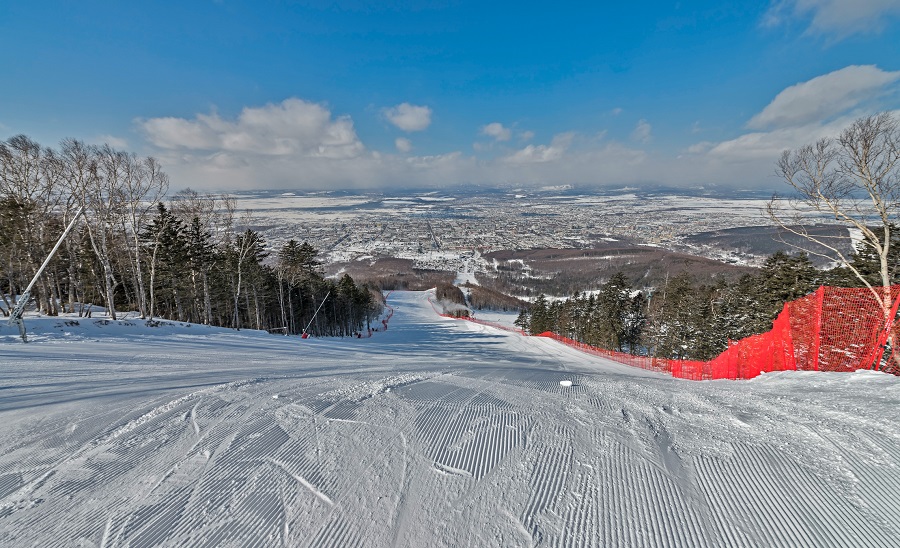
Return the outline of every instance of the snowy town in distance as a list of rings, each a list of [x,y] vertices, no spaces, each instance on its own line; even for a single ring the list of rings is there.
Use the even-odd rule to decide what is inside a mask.
[[[733,192],[638,191],[634,189],[579,191],[565,186],[561,188],[507,190],[489,188],[448,191],[423,191],[394,194],[258,191],[234,193],[237,210],[244,213],[246,224],[260,232],[274,250],[290,239],[317,243],[326,265],[370,261],[381,256],[410,259],[416,268],[454,272],[466,270],[488,273],[493,265],[480,256],[491,251],[542,249],[585,249],[614,242],[660,247],[738,265],[759,266],[773,251],[790,247],[777,241],[779,233],[764,213],[770,196]],[[758,227],[768,236],[745,246],[728,241],[723,244],[713,237],[734,228]],[[826,215],[809,216],[813,222],[828,223]]]

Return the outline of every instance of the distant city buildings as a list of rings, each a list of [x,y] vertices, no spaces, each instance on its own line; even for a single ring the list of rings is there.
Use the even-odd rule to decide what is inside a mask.
[[[732,263],[755,264],[761,257],[737,250],[723,249],[686,242],[686,236],[738,227],[770,225],[763,213],[766,200],[683,196],[597,195],[531,195],[524,197],[496,192],[483,195],[412,196],[401,199],[379,196],[284,195],[273,208],[272,196],[238,196],[237,208],[253,211],[254,228],[262,233],[270,245],[276,248],[288,240],[308,241],[320,249],[327,265],[369,260],[385,256],[410,259],[417,268],[455,271],[463,262],[491,251],[551,248],[588,248],[619,240],[683,251]],[[475,262],[476,272],[488,269],[491,265]]]

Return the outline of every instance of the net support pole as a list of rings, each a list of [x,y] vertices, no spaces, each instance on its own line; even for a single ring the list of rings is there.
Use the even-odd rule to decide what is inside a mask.
[[[26,329],[22,318],[25,307],[30,299],[32,289],[35,284],[67,236],[74,227],[84,209],[83,206],[78,209],[67,227],[34,276],[24,292],[20,295],[8,321],[8,326],[17,325],[23,342],[27,342]]]
[[[327,299],[330,295],[330,290],[326,295],[322,302],[320,304],[313,316],[303,331],[303,334],[306,334],[309,328],[313,322]]]

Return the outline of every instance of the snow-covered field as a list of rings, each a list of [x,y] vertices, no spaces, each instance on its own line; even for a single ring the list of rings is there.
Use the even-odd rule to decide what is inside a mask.
[[[5,324],[0,331],[0,540],[1,546],[598,546],[900,547],[896,510],[900,501],[900,379],[880,374],[781,373],[743,382],[695,382],[674,380],[584,355],[546,339],[524,337],[434,315],[424,293],[393,293],[396,312],[388,330],[369,339],[311,340],[192,326],[95,325],[97,318],[69,325],[55,318],[26,318],[34,342],[21,344]]]

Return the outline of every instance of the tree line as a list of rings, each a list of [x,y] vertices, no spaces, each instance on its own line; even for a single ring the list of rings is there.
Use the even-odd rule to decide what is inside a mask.
[[[36,308],[47,316],[64,311],[90,315],[92,306],[100,305],[113,320],[122,309],[134,310],[144,319],[159,318],[218,326],[261,329],[296,334],[307,328],[314,335],[352,335],[366,329],[382,311],[383,299],[379,291],[358,285],[347,275],[336,281],[324,278],[314,245],[290,240],[272,255],[260,233],[248,228],[249,216],[241,222],[236,219],[235,201],[229,196],[202,194],[187,188],[166,199],[170,181],[155,159],[118,151],[107,145],[95,146],[73,139],[64,140],[58,150],[44,146],[20,134],[0,143],[0,295],[3,314],[8,315],[16,296],[25,288],[73,216],[83,207],[84,217],[54,257],[32,291]]]
[[[821,285],[848,287],[864,287],[856,272],[868,273],[873,284],[880,280],[879,258],[862,246],[849,265],[823,271],[815,268],[805,254],[790,255],[779,251],[768,258],[757,274],[746,274],[734,282],[720,281],[707,284],[685,271],[666,279],[661,286],[652,290],[633,288],[622,272],[614,275],[595,293],[578,295],[565,300],[551,301],[541,294],[516,320],[516,325],[533,335],[548,331],[604,349],[673,359],[706,360],[714,358],[726,349],[729,340],[737,340],[768,331],[785,303],[808,294]],[[891,259],[892,283],[900,283],[900,242],[896,242]]]

